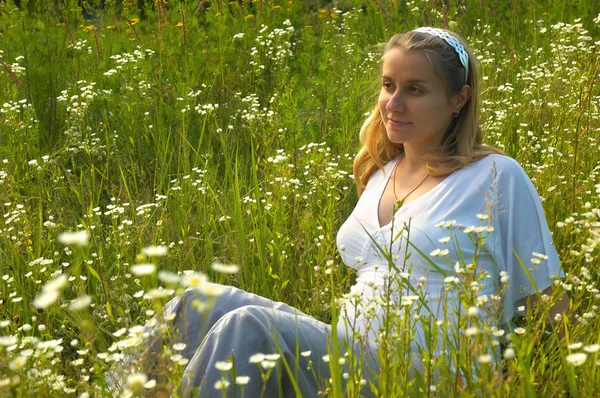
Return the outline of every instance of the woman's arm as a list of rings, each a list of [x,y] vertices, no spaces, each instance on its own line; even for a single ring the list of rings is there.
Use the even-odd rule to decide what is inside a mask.
[[[559,300],[554,303],[548,312],[545,322],[547,328],[551,329],[556,326],[557,322],[556,317],[559,313],[563,317],[568,316],[570,323],[574,321],[574,317],[570,310],[570,300],[568,294],[565,292]],[[532,295],[526,298],[527,306],[529,308],[535,307],[544,296],[552,297],[554,292],[552,287],[549,287],[538,294]],[[559,327],[558,332],[560,337],[564,337],[564,328]]]

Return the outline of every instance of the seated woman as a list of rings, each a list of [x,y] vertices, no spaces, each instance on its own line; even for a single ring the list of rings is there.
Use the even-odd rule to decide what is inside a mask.
[[[393,36],[386,45],[381,67],[381,89],[378,102],[360,131],[362,147],[354,162],[354,174],[360,197],[354,210],[338,232],[337,243],[343,263],[357,270],[357,280],[341,308],[336,331],[341,351],[361,352],[363,377],[370,380],[380,367],[377,351],[390,307],[379,299],[386,290],[398,306],[420,300],[430,316],[442,318],[447,314],[463,313],[457,294],[448,293],[447,284],[459,281],[458,276],[468,271],[485,276],[474,280],[474,290],[482,308],[489,297],[501,297],[498,312],[490,315],[509,323],[521,301],[540,292],[551,293],[552,278],[562,276],[560,265],[538,195],[529,178],[516,161],[485,145],[479,122],[479,86],[475,58],[466,44],[456,34],[440,29],[421,28]],[[184,396],[217,397],[222,396],[222,370],[228,367],[218,363],[233,357],[236,376],[250,376],[244,395],[250,397],[296,396],[297,389],[306,397],[316,397],[329,377],[329,365],[321,359],[330,353],[331,327],[289,306],[225,285],[208,314],[196,308],[206,299],[194,288],[167,304],[164,316],[172,320],[168,331],[173,337],[168,343],[160,337],[164,331],[154,331],[158,337],[147,349],[142,359],[143,369],[152,373],[163,344],[186,343],[181,355],[189,360],[183,373],[182,392]],[[415,371],[420,371],[419,351],[432,344],[431,337],[417,324],[410,345]],[[264,371],[274,363],[257,354],[279,353],[282,363],[262,382],[260,362]],[[553,312],[567,311],[568,297],[563,297],[553,308]],[[432,357],[448,348],[438,335]],[[370,394],[369,387],[364,385],[360,394]],[[233,382],[226,392],[233,394]],[[309,359],[313,370],[306,370]]]

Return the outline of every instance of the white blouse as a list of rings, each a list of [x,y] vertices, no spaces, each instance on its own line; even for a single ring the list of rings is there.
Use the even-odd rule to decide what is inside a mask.
[[[367,297],[377,296],[391,270],[383,252],[388,252],[401,275],[414,286],[423,282],[431,309],[441,311],[440,294],[444,291],[448,276],[458,276],[455,263],[470,264],[475,253],[474,235],[488,236],[477,258],[477,268],[488,273],[489,277],[483,279],[483,288],[477,295],[499,295],[503,279],[508,278],[508,286],[504,294],[502,320],[506,323],[514,316],[519,300],[551,286],[554,276],[564,277],[538,195],[532,183],[520,165],[511,158],[493,153],[451,174],[428,192],[399,208],[388,225],[379,226],[378,205],[399,155],[372,175],[356,206],[337,234],[337,244],[343,263],[357,270],[357,279],[350,291],[366,302]],[[364,330],[363,308],[347,305],[343,308],[341,320],[357,325],[358,329]],[[410,291],[399,291],[399,295],[411,295]],[[375,336],[376,330],[370,328],[369,335]]]

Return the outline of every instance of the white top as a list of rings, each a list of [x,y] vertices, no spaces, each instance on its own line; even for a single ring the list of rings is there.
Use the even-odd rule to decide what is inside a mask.
[[[383,286],[386,275],[390,270],[387,261],[376,246],[387,248],[400,272],[410,273],[409,280],[414,287],[426,277],[425,286],[431,309],[440,311],[440,300],[435,301],[446,286],[445,277],[458,275],[454,267],[462,252],[463,264],[470,263],[475,251],[475,244],[469,239],[477,232],[465,233],[469,226],[494,228],[479,229],[479,234],[488,236],[477,262],[478,268],[490,274],[489,279],[484,279],[484,288],[476,294],[499,294],[501,287],[501,271],[506,272],[510,279],[504,296],[502,318],[505,323],[513,317],[519,300],[536,292],[517,257],[525,265],[539,292],[551,286],[554,275],[564,277],[537,192],[525,172],[515,160],[501,155],[489,155],[451,174],[431,190],[400,208],[389,225],[379,226],[378,208],[379,202],[394,167],[401,157],[397,157],[373,174],[355,208],[337,234],[337,244],[343,263],[357,270],[357,281],[350,291],[363,297],[374,297],[374,288]],[[359,330],[364,319],[361,314],[355,314],[354,306],[346,305],[342,314],[346,311],[348,321],[357,320]],[[397,293],[401,295],[415,294],[405,290]],[[392,244],[392,224],[396,239]],[[448,242],[442,242],[447,236],[454,237]],[[442,255],[432,256],[440,248]],[[376,331],[372,330],[368,333],[374,338]],[[437,267],[432,266],[429,260],[433,261]],[[444,249],[448,249],[448,254],[444,255]],[[458,243],[459,251],[453,241]]]

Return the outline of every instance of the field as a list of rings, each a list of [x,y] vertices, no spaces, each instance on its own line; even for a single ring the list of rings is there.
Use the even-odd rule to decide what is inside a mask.
[[[163,304],[187,287],[209,290],[203,278],[237,287],[293,306],[327,323],[337,318],[337,305],[356,275],[341,262],[334,237],[358,199],[350,166],[359,146],[358,132],[379,93],[378,73],[382,46],[391,35],[420,26],[437,26],[456,31],[470,43],[480,63],[483,89],[481,120],[488,142],[519,161],[534,183],[540,196],[567,279],[555,285],[555,298],[568,291],[573,315],[555,321],[555,330],[544,332],[544,301],[518,321],[519,327],[500,337],[496,328],[467,319],[457,327],[470,330],[460,351],[446,354],[472,378],[455,378],[444,358],[426,358],[439,366],[422,377],[409,377],[409,365],[400,359],[408,344],[386,342],[380,358],[385,365],[372,386],[378,396],[549,396],[594,397],[600,389],[600,267],[600,6],[591,1],[433,1],[350,0],[167,1],[82,1],[30,1],[0,0],[0,345],[0,396],[113,396],[105,377],[111,366],[121,366],[130,377],[120,394],[131,396],[180,396],[179,379],[187,361],[166,348],[166,378],[155,380],[119,364],[126,355],[145,344],[139,326],[160,315]],[[322,382],[328,396],[359,396],[362,375],[340,369],[344,361],[331,350],[331,380]],[[224,396],[244,387],[224,365],[222,391]],[[486,349],[500,344],[502,356],[490,361]],[[281,358],[273,372],[285,372]]]

